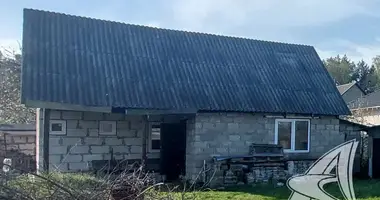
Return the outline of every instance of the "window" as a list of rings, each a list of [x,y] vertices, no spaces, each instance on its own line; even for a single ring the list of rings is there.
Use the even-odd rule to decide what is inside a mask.
[[[304,119],[277,119],[275,123],[275,144],[279,144],[283,147],[285,152],[309,152],[310,132],[310,120]]]
[[[106,135],[116,135],[116,121],[100,121],[99,128],[99,134]]]
[[[66,121],[64,120],[50,120],[50,134],[55,135],[65,135],[66,133]]]
[[[161,147],[160,140],[160,135],[161,129],[159,124],[153,124],[151,125],[150,138],[150,150],[153,151],[159,151]]]

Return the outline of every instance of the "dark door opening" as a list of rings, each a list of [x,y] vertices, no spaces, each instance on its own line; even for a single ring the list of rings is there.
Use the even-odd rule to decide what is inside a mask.
[[[374,138],[373,141],[372,159],[372,177],[378,179],[380,178],[380,138]]]
[[[186,143],[186,122],[179,123],[161,123],[161,141],[160,160],[161,165],[160,170],[163,175],[166,175],[166,180],[171,181],[178,180],[180,175],[185,175],[185,165]]]

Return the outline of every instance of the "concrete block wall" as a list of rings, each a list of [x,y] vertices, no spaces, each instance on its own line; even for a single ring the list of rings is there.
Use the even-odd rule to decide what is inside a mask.
[[[34,135],[19,135],[5,134],[6,149],[7,151],[11,150],[16,151],[22,154],[29,155],[36,155],[36,136]]]
[[[7,158],[11,160],[11,168],[16,170],[17,172],[21,171],[28,172],[35,172],[36,166],[36,137],[34,131],[8,131],[4,132],[0,132],[1,152],[0,151],[1,157],[1,163],[3,158]]]
[[[193,121],[188,121],[186,160],[186,174],[187,178],[195,180],[202,169],[204,159],[211,166],[210,162],[213,155],[240,155],[249,153],[249,146],[253,143],[270,144],[274,144],[275,134],[275,118],[265,118],[263,114],[227,113],[198,113]],[[344,141],[344,135],[339,133],[339,120],[334,117],[322,117],[322,118],[310,120],[311,129],[310,140],[310,153],[288,153],[287,156],[291,158],[294,157],[316,158],[322,155],[329,150]]]
[[[312,160],[308,161],[306,160],[304,161],[290,161],[286,164],[288,164],[288,169],[287,174],[291,176],[305,173],[309,168],[315,161],[316,160]]]
[[[140,159],[142,151],[142,134],[144,130],[144,124],[141,116],[126,116],[123,114],[108,114],[92,112],[80,112],[51,110],[51,119],[66,120],[67,134],[63,136],[50,135],[50,163],[51,169],[57,169],[63,171],[78,171],[87,170],[91,167],[88,163],[92,160],[106,160],[110,158],[110,153],[112,148],[116,159]],[[203,165],[203,160],[210,162],[213,155],[232,155],[247,154],[249,151],[249,146],[253,143],[273,144],[275,135],[275,118],[267,118],[262,114],[228,113],[199,113],[187,120],[186,157],[186,176],[191,179],[195,179],[201,170]],[[339,132],[339,120],[334,117],[322,117],[318,119],[310,119],[311,131],[310,153],[289,153],[287,157],[296,157],[315,158],[320,156],[327,151],[344,141],[344,135]],[[99,135],[99,121],[106,120],[116,121],[117,129],[117,134],[114,136],[106,135],[108,136]],[[37,152],[38,166],[42,166],[43,162],[42,157],[42,147],[43,135],[42,116],[39,110],[37,129],[38,138],[37,143]],[[158,158],[160,153],[154,153],[148,152],[148,158]]]
[[[142,116],[127,116],[123,114],[110,114],[94,112],[81,112],[53,110],[51,112],[50,119],[57,120],[66,120],[66,135],[54,135],[50,134],[50,146],[49,151],[50,169],[62,171],[85,171],[91,169],[91,160],[107,160],[111,158],[111,149],[115,159],[140,159],[142,156],[142,137],[144,129],[144,124]],[[110,121],[116,121],[116,135],[103,135],[99,134],[99,122],[103,120]],[[38,167],[42,167],[43,162],[42,155],[43,148],[42,143],[44,134],[39,134],[38,157],[39,158]],[[40,121],[39,129],[40,133],[43,133],[42,117],[39,117]],[[148,158],[152,158],[157,157],[157,153],[152,153],[148,152]]]
[[[362,127],[361,127],[358,125],[341,120],[340,123],[339,131],[344,135],[346,136],[346,140],[357,139],[359,141],[360,141],[361,135],[360,135]]]
[[[356,151],[353,169],[353,172],[356,173],[360,172],[361,168],[361,153],[360,149],[364,148],[363,149],[364,151],[362,156],[366,157],[370,156],[368,154],[368,143],[362,141],[361,136],[361,131],[362,127],[353,123],[350,123],[346,121],[341,120],[340,123],[340,134],[345,135],[346,141],[354,139],[359,142],[359,144]]]

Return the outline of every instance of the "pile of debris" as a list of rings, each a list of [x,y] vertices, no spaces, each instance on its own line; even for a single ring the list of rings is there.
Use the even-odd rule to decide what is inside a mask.
[[[117,177],[117,178],[113,183],[112,189],[111,190],[112,196],[114,200],[127,200],[131,199],[136,200],[143,200],[146,195],[146,193],[150,186],[153,186],[155,183],[155,177],[152,176],[152,174],[143,172],[142,167],[140,167],[140,168],[132,173],[123,173]]]

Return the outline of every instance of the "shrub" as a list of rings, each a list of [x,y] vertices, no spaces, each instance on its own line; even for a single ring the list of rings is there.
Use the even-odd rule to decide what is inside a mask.
[[[13,180],[9,181],[8,185],[3,187],[5,189],[6,195],[13,199],[88,199],[101,200],[108,199],[110,186],[107,181],[85,174],[63,173],[49,173],[51,174],[34,175],[30,174],[19,176]]]
[[[96,200],[107,200],[112,199],[116,200],[143,199],[171,199],[167,194],[156,191],[156,186],[161,184],[154,184],[154,178],[149,174],[145,173],[144,174],[140,167],[138,170],[129,173],[125,172],[118,175],[112,174],[107,174],[102,176],[98,176],[82,173],[61,173],[57,172],[39,175],[30,173],[29,174],[21,175],[0,186],[0,199],[3,198],[12,200],[27,199],[34,199],[43,200],[52,199],[57,200],[61,199]]]
[[[43,174],[26,173],[22,175],[17,175],[17,173],[10,173],[5,177],[0,175],[1,179],[6,180],[5,183],[0,183],[0,199],[19,200],[46,200],[50,199],[59,200],[73,199],[74,200],[128,200],[141,199],[152,200],[160,199],[164,200],[179,199],[195,199],[194,192],[189,193],[189,189],[195,191],[194,183],[189,186],[185,180],[181,184],[171,184],[155,183],[153,174],[145,173],[140,166],[138,169],[130,173],[128,169],[120,174],[109,173],[102,175],[95,175],[84,173],[66,173],[54,172]]]

